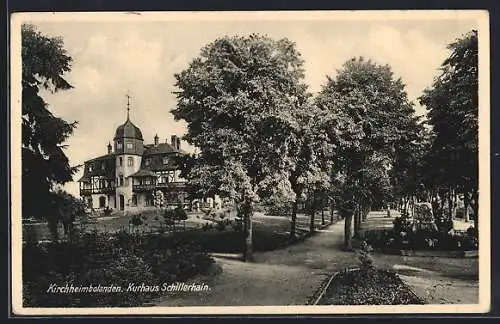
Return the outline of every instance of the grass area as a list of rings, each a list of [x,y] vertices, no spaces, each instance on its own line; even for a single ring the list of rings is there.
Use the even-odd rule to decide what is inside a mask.
[[[282,216],[270,216],[257,212],[253,216],[253,233],[254,251],[258,252],[271,250],[287,246],[299,240],[309,233],[309,227],[310,217],[302,214],[297,215],[297,239],[290,238],[290,218]],[[227,225],[224,230],[216,229],[215,222],[202,218],[206,215],[203,213],[189,213],[187,221],[181,221],[176,225],[178,230],[195,230],[199,232],[203,246],[211,252],[228,253],[238,253],[243,251],[244,243],[244,233],[235,230],[232,225]],[[99,218],[93,223],[86,224],[86,231],[92,231],[113,233],[122,230],[131,231],[134,229],[129,223],[131,215],[112,216]],[[146,218],[143,220],[144,224],[139,227],[139,231],[150,232],[157,231],[161,224],[162,217],[152,210],[141,213]],[[46,240],[50,239],[50,233],[46,224],[38,224],[24,225],[30,226],[36,230],[39,240]],[[317,229],[321,226],[321,216],[319,213],[315,218],[315,225]],[[204,224],[212,224],[212,228],[206,229],[203,228]],[[229,219],[234,220],[235,213],[231,213]],[[324,218],[329,219],[326,214]]]
[[[320,305],[407,305],[424,304],[423,300],[416,296],[410,289],[395,273],[383,270],[372,268],[364,268],[348,271],[344,271],[336,275],[328,287],[325,294],[318,303]]]

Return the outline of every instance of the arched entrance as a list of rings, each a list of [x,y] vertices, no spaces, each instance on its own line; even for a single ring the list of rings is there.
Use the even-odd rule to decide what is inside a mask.
[[[124,196],[125,195],[121,195],[120,194],[119,199],[120,210],[124,210],[125,201]]]

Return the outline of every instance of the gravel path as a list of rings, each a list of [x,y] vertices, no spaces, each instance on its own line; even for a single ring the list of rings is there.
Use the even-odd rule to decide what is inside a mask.
[[[207,284],[211,291],[192,293],[170,293],[161,298],[155,305],[160,306],[252,306],[305,305],[317,291],[320,286],[332,273],[348,267],[357,267],[359,263],[355,253],[342,251],[344,221],[340,221],[327,227],[304,241],[286,248],[254,254],[255,262],[249,263],[241,262],[238,255],[214,255],[217,264],[223,271],[216,275],[201,276],[192,281]],[[416,293],[432,304],[453,303],[478,303],[477,259],[460,259],[403,257],[395,255],[383,255],[373,254],[375,265],[381,268],[391,269],[401,275],[402,279],[410,285]]]

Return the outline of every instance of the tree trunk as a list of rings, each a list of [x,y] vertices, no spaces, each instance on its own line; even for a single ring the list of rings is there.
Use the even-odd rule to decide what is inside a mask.
[[[366,221],[368,215],[371,210],[371,203],[368,205],[367,205],[363,212],[362,217],[362,221]]]
[[[332,204],[330,204],[330,211],[329,209],[330,215],[330,223],[333,223],[334,215],[334,205]]]
[[[252,202],[246,201],[243,206],[244,210],[245,228],[245,250],[243,254],[243,261],[247,262],[248,261],[253,261],[253,240],[252,233],[253,235],[252,227],[252,223],[253,209]]]
[[[455,219],[456,218],[457,210],[457,195],[455,189],[452,189],[452,206],[451,215],[451,219]]]
[[[348,216],[347,214],[345,218],[344,235],[344,250],[349,251],[353,251],[352,244],[352,225],[353,215],[351,212]]]
[[[315,222],[316,204],[316,194],[317,193],[313,192],[310,214],[310,231],[312,234],[315,230]]]
[[[322,204],[321,217],[322,225],[325,225],[326,224],[325,220],[324,209],[325,206]]]
[[[314,207],[313,208],[311,211],[310,216],[310,231],[311,233],[315,231],[315,211],[316,211]]]
[[[360,236],[360,224],[361,212],[362,206],[359,204],[358,204],[355,210],[354,215],[354,236],[355,238],[359,238]]]
[[[469,211],[470,201],[468,194],[469,193],[464,193],[464,218],[465,222],[469,222],[470,220],[470,215]]]
[[[296,199],[293,204],[292,210],[291,221],[290,236],[293,240],[296,236],[296,222],[298,206],[298,199]]]

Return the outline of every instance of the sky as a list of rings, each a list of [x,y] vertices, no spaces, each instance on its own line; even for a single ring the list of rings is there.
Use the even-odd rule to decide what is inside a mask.
[[[200,48],[222,35],[245,35],[251,33],[261,33],[277,39],[285,37],[294,41],[305,62],[306,79],[310,92],[317,93],[326,80],[326,75],[334,76],[343,63],[353,57],[363,56],[381,64],[389,64],[396,77],[401,77],[410,99],[415,103],[417,114],[422,115],[426,110],[418,105],[417,99],[425,88],[431,85],[440,65],[449,54],[446,45],[478,25],[475,19],[450,16],[446,19],[425,17],[408,19],[404,16],[356,19],[355,13],[349,18],[338,19],[326,16],[320,19],[296,19],[291,16],[280,16],[280,20],[267,17],[246,19],[247,15],[228,20],[220,12],[218,19],[183,19],[167,20],[159,18],[149,19],[138,17],[131,20],[104,19],[92,20],[38,18],[35,13],[23,21],[32,23],[43,33],[49,36],[61,36],[64,41],[64,46],[73,60],[72,71],[65,76],[74,89],[53,94],[42,92],[43,96],[54,114],[68,121],[78,121],[78,126],[69,140],[66,151],[72,165],[82,164],[86,160],[106,153],[108,141],[112,143],[115,129],[126,120],[127,91],[131,97],[131,119],[142,131],[146,144],[152,143],[156,133],[163,142],[173,134],[182,135],[186,130],[186,123],[175,121],[170,112],[176,106],[174,74],[182,71],[199,54]],[[66,184],[66,190],[78,196],[78,182]],[[194,150],[183,142],[182,147],[189,151]],[[73,177],[78,181],[81,171]]]

